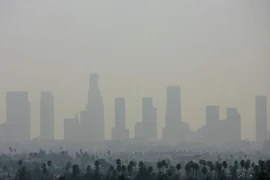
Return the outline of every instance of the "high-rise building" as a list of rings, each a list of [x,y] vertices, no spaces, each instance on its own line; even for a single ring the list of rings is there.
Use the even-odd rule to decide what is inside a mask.
[[[78,140],[79,136],[79,134],[78,134],[80,130],[79,127],[79,120],[78,116],[73,117],[75,118],[68,118],[64,119],[64,140],[69,141],[74,141]]]
[[[54,139],[54,99],[51,93],[52,92],[41,92],[40,107],[40,135],[41,139],[52,140]]]
[[[267,97],[265,96],[256,96],[256,140],[259,141],[263,141],[267,140]]]
[[[142,119],[144,131],[144,139],[147,141],[154,142],[152,141],[157,141],[157,110],[153,105],[153,99],[150,97],[145,97],[143,98],[142,99]]]
[[[227,141],[240,141],[241,139],[241,116],[238,111],[237,108],[227,108],[227,112],[226,113],[227,115],[228,127],[224,129],[227,129],[229,133],[228,132],[228,137]]]
[[[98,74],[92,74],[90,75],[89,86],[90,86],[88,92],[88,103],[84,111],[81,111],[80,116],[80,124],[81,128],[80,139],[84,141],[94,141],[99,142],[104,140],[105,139],[104,134],[104,108],[102,96],[101,96],[99,88],[99,81]]]
[[[12,141],[20,142],[21,141],[27,141],[31,140],[31,125],[30,108],[30,104],[28,101],[28,92],[20,91],[15,91],[13,92],[7,92],[6,95],[6,113],[7,123],[11,125],[12,127],[13,132],[11,133],[14,133]]]
[[[135,137],[144,139],[145,141],[149,142],[153,142],[157,141],[157,110],[153,105],[153,99],[150,97],[143,97],[142,100],[142,122],[137,123],[135,127]]]
[[[123,98],[115,98],[115,126],[123,129],[125,128],[125,117],[126,119],[125,110],[126,112],[125,103],[125,99]]]
[[[227,108],[226,115],[227,113],[227,119],[223,120],[219,120],[219,110],[218,106],[208,106],[206,109],[206,122],[207,122],[205,126],[198,130],[198,133],[202,135],[205,143],[216,144],[221,144],[233,142],[237,142],[241,140],[241,116],[238,111],[237,108]]]
[[[206,106],[206,125],[208,125],[213,124],[219,120],[219,106]]]
[[[125,126],[126,117],[125,112],[126,112],[125,105],[125,98],[115,98],[115,126],[112,130],[112,140],[120,140],[120,141],[129,139],[129,131]]]
[[[179,140],[183,137],[179,137],[179,133],[181,125],[181,104],[180,91],[180,87],[178,86],[171,86],[167,87],[167,97],[166,112],[165,123],[165,127],[163,130],[163,139],[170,141],[174,141],[174,142]]]

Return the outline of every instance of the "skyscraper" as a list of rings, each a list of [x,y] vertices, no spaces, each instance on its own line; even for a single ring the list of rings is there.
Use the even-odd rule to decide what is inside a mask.
[[[125,126],[126,117],[125,112],[126,111],[125,106],[125,98],[115,98],[115,126],[112,130],[112,140],[118,140],[122,141],[123,140],[127,140],[129,137],[129,131]]]
[[[135,128],[135,137],[144,139],[144,140],[149,142],[153,142],[157,141],[157,110],[153,105],[153,101],[152,97],[143,97],[142,100],[142,122],[140,122],[136,123]]]
[[[150,97],[143,97],[142,100],[142,119],[144,131],[144,139],[147,141],[154,142],[152,141],[157,141],[157,110],[153,105],[153,99]]]
[[[31,125],[30,108],[30,104],[28,101],[28,92],[20,91],[16,91],[18,92],[7,92],[6,95],[6,113],[7,123],[11,125],[14,134],[13,137],[15,138],[11,139],[17,142],[23,141],[27,141],[31,140]]]
[[[210,125],[218,121],[219,119],[219,106],[206,106],[206,125]]]
[[[178,86],[170,86],[168,87],[167,88],[167,97],[166,112],[165,123],[165,127],[163,130],[163,139],[171,141],[176,141],[180,139],[182,137],[179,137],[179,133],[181,125],[181,104],[180,91],[180,87]]]
[[[98,74],[91,74],[89,80],[88,100],[88,104],[86,106],[85,110],[80,113],[81,138],[80,139],[84,141],[95,141],[99,142],[104,140],[105,139],[104,134],[104,108],[102,96],[101,96],[99,88],[99,79]]]
[[[54,138],[54,99],[51,93],[52,92],[41,92],[40,107],[40,135],[41,139],[53,140]]]
[[[204,139],[204,142],[208,144],[208,143],[212,145],[215,144],[215,145],[227,143],[240,141],[241,139],[241,116],[238,111],[237,108],[227,108],[226,115],[227,113],[227,118],[223,120],[219,120],[219,107],[217,106],[207,106],[206,109],[206,125],[198,130],[198,133],[202,135]]]
[[[226,111],[227,117],[227,121],[228,126],[225,128],[223,129],[226,129],[228,133],[228,137],[227,142],[232,141],[240,141],[241,139],[241,116],[238,111],[237,108],[227,108],[227,113]]]
[[[263,141],[267,140],[267,97],[265,96],[256,96],[256,140],[259,141]]]
[[[125,99],[123,98],[115,98],[115,126],[121,128],[125,129],[125,116],[126,118],[125,111],[126,111],[125,106]]]

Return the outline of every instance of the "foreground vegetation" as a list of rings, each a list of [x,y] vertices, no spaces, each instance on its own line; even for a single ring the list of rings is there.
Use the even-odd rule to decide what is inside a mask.
[[[61,150],[57,153],[51,152],[47,153],[43,150],[39,150],[41,151],[28,154],[3,154],[0,156],[1,174],[1,180],[178,180],[182,179],[199,180],[211,180],[230,179],[235,180],[239,179],[243,180],[247,179],[270,180],[270,160],[266,159],[262,159],[255,162],[251,161],[247,154],[211,153],[213,154],[205,153],[197,154],[189,152],[178,152],[176,151],[163,153],[153,152],[141,153],[143,152],[133,153],[116,153],[112,154],[111,152],[95,154],[90,154],[81,150],[72,156],[66,151]],[[146,161],[139,160],[142,156]]]

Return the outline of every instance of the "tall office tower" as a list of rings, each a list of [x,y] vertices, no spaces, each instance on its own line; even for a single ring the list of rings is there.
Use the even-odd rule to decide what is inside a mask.
[[[225,128],[228,136],[227,142],[232,141],[240,141],[241,139],[241,116],[238,111],[237,108],[227,108],[227,113],[226,111],[227,117],[227,127]],[[225,127],[225,126],[226,125],[222,126]]]
[[[175,142],[176,141],[182,137],[179,137],[179,133],[181,124],[181,106],[180,91],[180,87],[178,86],[169,86],[167,89],[167,97],[166,112],[165,123],[165,127],[163,130],[163,139]]]
[[[52,140],[54,139],[54,99],[51,93],[52,92],[41,92],[40,107],[40,135],[41,139]]]
[[[147,141],[154,142],[152,141],[157,141],[157,110],[154,106],[153,108],[153,99],[150,97],[143,97],[142,100],[142,119],[144,135],[144,139]]]
[[[81,140],[86,141],[97,141],[99,142],[104,140],[104,108],[103,101],[102,97],[100,93],[98,79],[99,81],[98,74],[91,74],[90,77],[89,83],[90,85],[88,93],[88,103],[86,106],[85,110],[81,112],[81,118],[80,116],[81,122]]]
[[[112,130],[112,140],[117,140],[121,141],[129,139],[129,131],[125,126],[125,118],[126,120],[125,111],[126,111],[125,106],[125,98],[115,98],[115,126]]]
[[[219,121],[219,106],[206,106],[206,125],[213,125],[214,123]]]
[[[69,141],[74,141],[78,140],[79,136],[78,132],[79,133],[80,132],[79,125],[79,120],[78,116],[73,117],[75,118],[68,118],[64,119],[64,140]]]
[[[7,92],[6,95],[6,113],[7,123],[11,125],[13,130],[14,135],[12,136],[15,137],[11,140],[17,141],[15,142],[26,141],[30,141],[31,139],[31,125],[30,108],[30,104],[28,101],[28,92],[18,91],[16,92]]]
[[[259,141],[263,141],[267,140],[267,97],[265,96],[256,96],[256,140]]]

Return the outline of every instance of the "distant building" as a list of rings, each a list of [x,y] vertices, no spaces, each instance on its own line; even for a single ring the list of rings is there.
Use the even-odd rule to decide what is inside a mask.
[[[152,141],[150,142],[157,141],[157,110],[153,105],[153,99],[150,97],[146,97],[142,98],[142,119],[144,131],[144,139],[147,141]]]
[[[227,132],[229,132],[228,135],[228,141],[232,140],[235,141],[240,141],[241,139],[241,116],[238,111],[237,108],[227,108],[226,114],[227,114],[228,127]]]
[[[51,93],[49,92],[41,92],[40,107],[40,138],[42,139],[53,140],[54,138],[54,99]]]
[[[142,100],[142,122],[137,123],[135,126],[135,138],[141,138],[146,141],[149,142],[153,142],[157,141],[157,110],[153,105],[153,99],[150,97],[143,97]]]
[[[103,99],[100,93],[99,86],[99,79],[98,74],[91,74],[89,80],[88,100],[88,102],[86,106],[84,111],[81,111],[80,116],[80,140],[85,141],[90,141],[101,142],[105,140],[104,129],[104,110]]]
[[[112,130],[112,140],[117,140],[121,141],[129,139],[129,131],[125,126],[126,117],[125,112],[126,112],[125,103],[125,99],[123,98],[115,98],[115,126]]]
[[[241,117],[236,108],[227,108],[227,113],[226,111],[227,116],[225,120],[216,120],[216,118],[220,116],[219,115],[218,108],[216,107],[214,108],[206,108],[206,114],[209,114],[205,117],[210,119],[206,119],[206,123],[207,122],[205,126],[198,130],[198,133],[202,135],[204,137],[204,141],[205,143],[216,144],[222,144],[230,142],[237,142],[241,140]]]
[[[3,123],[4,124],[0,124],[0,141],[3,142],[11,142],[16,140],[16,133],[12,131],[16,130],[15,129],[15,126],[13,124]]]
[[[16,91],[12,92],[7,92],[6,95],[6,112],[7,124],[9,124],[12,128],[12,133],[13,133],[11,141],[21,142],[22,141],[30,141],[31,139],[31,121],[30,108],[30,104],[28,101],[28,92],[20,91]]]
[[[165,125],[162,136],[163,140],[168,141],[166,142],[177,143],[183,141],[184,141],[189,134],[190,130],[185,128],[185,125],[182,124],[182,120],[181,116],[182,116],[181,110],[181,106],[180,87],[178,86],[171,86],[167,87],[167,101],[166,108]]]
[[[219,106],[206,106],[206,124],[208,125],[213,124],[219,120]]]
[[[256,141],[258,141],[262,142],[266,140],[267,140],[267,97],[265,96],[256,96]]]
[[[64,119],[64,140],[69,141],[74,141],[78,140],[79,136],[78,134],[80,129],[79,128],[79,120],[78,116],[73,117],[75,118],[68,118]]]
[[[263,150],[264,152],[269,154],[270,152],[270,131],[268,131],[268,136],[269,136],[267,141],[266,139],[263,143]]]

